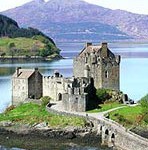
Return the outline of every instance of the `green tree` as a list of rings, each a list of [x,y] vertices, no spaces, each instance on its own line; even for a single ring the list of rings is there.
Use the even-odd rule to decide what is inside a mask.
[[[105,102],[106,100],[110,98],[110,96],[107,89],[98,89],[96,92],[97,97],[101,103]]]
[[[48,103],[50,103],[51,98],[49,96],[45,96],[41,98],[41,104],[44,108]]]
[[[141,106],[142,108],[142,112],[144,117],[144,121],[148,123],[148,93],[147,95],[143,97],[140,101]]]
[[[1,52],[1,57],[4,58],[6,54],[4,51],[2,54]]]
[[[9,43],[8,45],[9,51],[12,57],[13,58],[16,48],[15,43]]]
[[[143,97],[140,101],[140,102],[142,109],[142,110],[144,114],[148,114],[148,93],[147,95]]]

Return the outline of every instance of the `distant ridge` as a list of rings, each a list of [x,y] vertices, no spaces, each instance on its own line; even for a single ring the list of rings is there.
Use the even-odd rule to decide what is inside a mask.
[[[43,0],[34,0],[19,7],[2,12],[4,14],[14,19],[22,26],[29,26],[33,27],[38,28],[44,32],[44,33],[49,34],[55,39],[61,41],[66,41],[71,40],[69,41],[90,40],[95,40],[96,38],[102,40],[115,40],[138,39],[143,39],[148,40],[148,15],[142,15],[136,14],[121,10],[113,10],[85,2],[82,0],[49,0],[47,3]]]

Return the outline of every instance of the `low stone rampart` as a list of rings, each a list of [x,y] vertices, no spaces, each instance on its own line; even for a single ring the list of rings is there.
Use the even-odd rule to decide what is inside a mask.
[[[118,149],[125,150],[148,150],[148,139],[146,139],[128,130],[121,125],[116,122],[106,118],[100,119],[102,118],[91,117],[93,116],[88,115],[85,113],[78,113],[72,112],[58,111],[54,109],[47,107],[46,106],[47,111],[53,113],[60,115],[65,115],[72,116],[81,117],[90,121],[94,124],[95,128],[96,129],[98,134],[101,134],[102,138],[102,143],[105,144],[105,143],[109,145],[110,146],[114,146],[118,148]]]

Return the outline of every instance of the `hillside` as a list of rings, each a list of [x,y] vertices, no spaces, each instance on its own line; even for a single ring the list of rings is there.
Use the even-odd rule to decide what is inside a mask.
[[[62,2],[59,0],[49,0],[48,2],[44,2],[44,0],[35,0],[22,6],[2,12],[4,14],[18,21],[21,26],[30,26],[41,29],[45,33],[52,36],[54,39],[63,41],[66,40],[88,40],[93,39],[91,40],[98,39],[102,40],[133,39],[147,39],[148,30],[147,26],[148,26],[148,15],[142,15],[131,13],[126,11],[118,10],[113,10],[88,3],[81,0],[62,0]]]
[[[27,28],[29,29],[21,28],[19,27],[16,21],[13,20],[5,16],[1,15],[0,16],[0,55],[4,57],[5,56],[40,56],[45,57],[49,56],[53,54],[59,54],[59,50],[56,46],[53,40],[38,30],[33,28]]]

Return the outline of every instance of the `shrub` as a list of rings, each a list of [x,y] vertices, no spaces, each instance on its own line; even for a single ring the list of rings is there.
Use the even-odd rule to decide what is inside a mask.
[[[45,96],[41,98],[41,105],[44,106],[46,106],[49,102],[50,104],[50,99],[52,99],[48,96]]]
[[[144,115],[148,114],[148,93],[147,95],[142,98],[141,98],[140,102],[142,109],[143,114],[146,114]]]
[[[14,107],[16,106],[12,105],[8,107],[7,107],[4,113],[10,112],[12,110],[16,108]]]
[[[145,122],[148,123],[148,114],[145,114],[143,119],[144,119]]]
[[[103,102],[110,98],[110,94],[109,94],[107,89],[98,89],[96,92],[97,98],[101,101],[99,102]]]
[[[126,120],[123,115],[118,115],[118,117],[117,117],[120,123],[121,122],[125,122]]]

